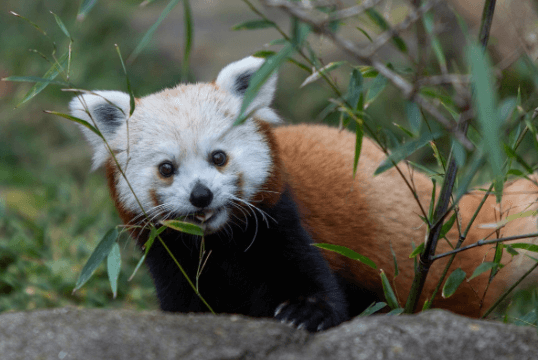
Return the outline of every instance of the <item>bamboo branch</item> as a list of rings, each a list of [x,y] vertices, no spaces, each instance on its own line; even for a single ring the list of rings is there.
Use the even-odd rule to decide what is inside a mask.
[[[534,265],[516,282],[498,299],[495,302],[481,317],[481,318],[485,318],[513,291],[521,282],[537,268],[538,268],[538,260],[535,265]]]
[[[430,230],[425,244],[425,248],[419,259],[418,265],[404,311],[406,313],[410,313],[414,312],[423,289],[431,264],[440,257],[434,256],[438,241],[440,232],[446,216],[457,172],[458,169],[451,148],[449,164],[435,211],[434,219],[438,219]],[[484,52],[486,49],[490,30],[495,7],[495,0],[487,0],[484,6],[480,35],[480,40]],[[468,128],[468,122],[464,121],[460,123],[462,133],[465,135]],[[462,251],[463,247],[446,253],[446,256]],[[442,277],[446,276],[449,266],[447,266]],[[458,243],[460,246],[464,239],[463,236]],[[440,287],[441,281],[437,285],[436,290]],[[479,242],[470,246],[478,246]],[[451,264],[453,257],[449,263]]]
[[[512,236],[503,238],[499,238],[490,240],[481,239],[474,243],[467,246],[452,250],[445,253],[439,254],[434,256],[431,260],[435,260],[473,248],[477,247],[491,244],[495,244],[507,241],[537,237],[538,237],[538,233],[528,233],[530,234],[516,235]]]
[[[298,7],[293,3],[287,1],[277,0],[262,0],[261,2],[270,7],[278,7],[285,11],[289,14],[310,25],[316,33],[329,37],[333,43],[354,57],[360,62],[370,65],[389,80],[392,84],[402,92],[404,97],[416,103],[433,116],[434,119],[445,127],[463,146],[469,150],[473,150],[473,145],[457,127],[456,123],[446,118],[440,110],[417,92],[415,86],[387,67],[381,62],[373,58],[375,52],[377,48],[397,33],[407,28],[414,22],[421,18],[422,14],[432,8],[440,0],[433,0],[426,3],[410,15],[401,23],[393,27],[393,29],[380,35],[372,47],[363,49],[354,43],[338,35],[325,26],[321,26],[320,22],[313,18],[308,11]]]

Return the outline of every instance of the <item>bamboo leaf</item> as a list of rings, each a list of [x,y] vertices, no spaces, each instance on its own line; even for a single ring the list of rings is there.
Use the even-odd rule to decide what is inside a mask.
[[[357,260],[374,269],[378,269],[376,265],[372,260],[365,256],[361,255],[350,249],[346,247],[338,245],[323,243],[315,243],[311,244],[319,248],[335,252],[348,258],[355,260]]]
[[[371,315],[377,312],[387,306],[388,305],[384,302],[374,302],[360,314],[359,313],[358,317],[363,317]]]
[[[399,274],[399,269],[397,261],[397,258],[395,253],[393,249],[391,241],[389,241],[389,245],[393,259],[394,267],[394,277],[397,277]]]
[[[130,107],[129,116],[132,116],[136,106],[135,101],[134,93],[133,93],[125,65],[118,45],[116,43],[115,46],[117,52],[120,59],[121,64],[124,71],[124,73],[126,80],[126,84],[127,88],[130,98]]]
[[[145,34],[142,39],[133,52],[132,52],[127,61],[128,63],[132,63],[136,59],[143,49],[147,46],[151,39],[154,33],[160,25],[161,23],[178,3],[178,2],[182,0],[171,0],[161,14],[157,20],[148,30]]]
[[[24,103],[28,101],[37,95],[50,84],[50,80],[54,80],[63,69],[68,58],[68,53],[63,54],[55,64],[44,74],[43,78],[47,80],[47,82],[37,82],[27,93],[22,100],[18,103],[16,107],[18,107]]]
[[[131,281],[145,260],[147,255],[148,254],[144,253],[137,264],[132,274],[129,278],[128,281]]]
[[[421,254],[424,249],[424,243],[421,243],[418,247],[414,248],[412,252],[409,256],[409,258],[414,258],[419,255]]]
[[[320,69],[314,72],[304,80],[300,87],[301,88],[319,79],[324,75],[340,67],[345,64],[346,64],[346,61],[340,61],[338,62],[332,62]]]
[[[384,31],[388,31],[390,28],[389,24],[378,11],[372,8],[368,8],[365,12],[372,21]],[[407,47],[403,39],[399,35],[395,35],[391,38],[393,43],[402,53],[407,53]]]
[[[143,255],[137,264],[132,274],[127,281],[131,281],[142,264],[145,260],[148,253],[156,237],[162,233],[163,231],[167,229],[167,227],[163,226],[158,229],[154,227],[151,228],[149,237],[143,247],[144,251]]]
[[[423,19],[424,26],[431,42],[431,45],[438,62],[442,71],[447,69],[447,63],[445,55],[440,42],[436,35],[434,25],[434,14],[431,12],[427,12],[429,13],[424,14]]]
[[[194,224],[178,220],[161,220],[160,223],[165,226],[178,231],[185,233],[194,235],[203,236],[204,234],[202,228]]]
[[[63,23],[60,17],[53,12],[51,10],[50,12],[54,17],[56,21],[56,22],[64,34],[72,41],[74,41],[73,40],[69,32],[66,27]]]
[[[272,21],[261,19],[259,20],[254,20],[246,21],[244,22],[233,26],[231,29],[235,31],[240,30],[245,30],[262,29],[272,27],[276,27],[276,24]]]
[[[276,55],[266,58],[265,62],[262,65],[251,78],[249,85],[245,93],[239,115],[234,123],[234,126],[241,124],[247,119],[249,114],[244,114],[251,102],[252,102],[263,85],[269,78],[279,67],[296,49],[296,44],[301,44],[304,40],[310,31],[309,27],[305,25],[301,25],[299,31],[298,39],[293,44],[289,43],[280,50]]]
[[[433,151],[434,156],[440,168],[445,169],[446,167],[446,160],[438,149],[436,144],[434,143],[436,142],[431,141],[429,144]]]
[[[361,73],[364,78],[374,78],[378,76],[379,74],[379,73],[376,69],[371,66],[357,66],[359,67],[355,67],[360,70]]]
[[[445,282],[442,291],[442,297],[447,298],[453,295],[464,280],[465,280],[466,274],[461,268],[456,268],[450,275]]]
[[[400,308],[395,294],[385,273],[383,270],[380,270],[380,276],[382,281],[382,285],[385,297],[390,308],[394,310]]]
[[[388,79],[379,73],[370,84],[367,92],[365,104],[368,106],[370,104],[378,97],[385,88],[388,83]]]
[[[264,58],[264,59],[270,56],[272,56],[276,54],[276,52],[271,50],[260,50],[252,55],[252,56],[260,58]]]
[[[393,122],[393,125],[399,129],[407,136],[412,138],[415,137],[415,136],[412,131],[411,131],[407,129],[403,126],[395,122]]]
[[[280,38],[271,41],[266,45],[270,46],[281,45],[285,45],[289,43],[285,38]]]
[[[498,108],[498,117],[499,121],[501,124],[507,121],[512,114],[514,114],[514,112],[518,103],[518,98],[514,97],[508,97],[510,98],[503,99],[500,104]]]
[[[97,135],[102,138],[104,138],[102,134],[92,125],[90,124],[86,121],[76,117],[54,111],[43,111],[46,113],[59,116],[67,119],[80,124],[84,126],[92,131]]]
[[[492,269],[497,266],[498,266],[498,264],[494,262],[483,262],[475,269],[469,280],[471,280],[476,277],[483,273]]]
[[[115,299],[117,295],[118,280],[120,272],[121,264],[121,259],[120,248],[117,242],[115,242],[110,252],[107,257],[107,271],[109,280],[113,294],[113,298]]]
[[[304,70],[308,73],[310,74],[311,72],[310,68],[306,65],[296,60],[292,57],[288,57],[287,60],[288,62],[293,64],[300,68],[300,69]]]
[[[79,9],[78,15],[77,16],[77,20],[82,21],[83,21],[89,12],[95,5],[97,2],[97,0],[83,0]]]
[[[515,159],[520,165],[524,167],[527,173],[527,174],[531,174],[534,172],[531,166],[514,150],[509,146],[505,144],[504,143],[504,148],[507,155],[511,158]]]
[[[398,308],[394,309],[388,312],[387,315],[391,315],[396,316],[401,314],[405,311],[404,310],[403,308]]]
[[[423,120],[422,119],[422,115],[420,109],[416,103],[410,101],[406,101],[405,104],[405,109],[407,117],[408,122],[412,130],[415,134],[418,134]]]
[[[504,247],[502,243],[497,243],[495,246],[495,253],[493,261],[497,266],[492,268],[490,274],[489,281],[491,282],[497,273],[499,269],[503,266],[501,263],[502,256],[504,251]]]
[[[93,252],[85,265],[82,270],[75,287],[74,292],[79,289],[90,279],[94,272],[101,263],[108,255],[112,249],[118,237],[118,233],[115,227],[107,232]]]
[[[64,86],[69,86],[66,82],[49,79],[40,77],[30,76],[10,76],[8,77],[0,79],[3,81],[20,82],[43,83],[52,84]]]
[[[463,146],[460,142],[453,140],[452,143],[452,150],[457,164],[459,168],[461,168],[465,165],[467,157],[466,151],[465,150]]]
[[[360,155],[361,152],[364,133],[363,127],[361,123],[357,123],[356,126],[356,141],[354,158],[353,169],[353,178],[355,178],[357,172]]]
[[[521,218],[529,217],[533,217],[538,215],[538,210],[527,210],[525,211],[509,215],[504,219],[500,221],[495,223],[491,223],[481,224],[477,227],[484,229],[499,229],[501,228],[510,222]]]
[[[470,45],[467,50],[467,61],[471,69],[473,87],[474,91],[473,100],[483,137],[483,142],[484,150],[488,155],[488,161],[492,170],[493,174],[496,179],[500,179],[504,176],[502,170],[504,162],[504,158],[501,150],[502,145],[500,140],[502,136],[501,127],[502,124],[498,117],[495,94],[494,91],[495,87],[490,71],[491,67],[490,62],[479,46],[475,45]],[[500,189],[496,186],[496,192],[499,196]]]
[[[185,45],[184,50],[184,54],[182,66],[182,77],[183,81],[187,81],[189,76],[190,62],[190,54],[192,49],[194,29],[193,22],[192,12],[189,0],[183,0],[184,20]]]
[[[382,162],[376,170],[374,175],[378,175],[391,168],[402,160],[414,153],[416,151],[428,144],[431,141],[441,136],[443,132],[436,132],[432,133],[426,132],[421,134],[419,138],[408,142],[396,149],[384,160]]]
[[[41,33],[45,36],[48,36],[45,31],[41,29],[38,25],[27,18],[13,11],[10,11],[10,15],[11,14],[25,21],[35,28],[35,29]]]
[[[348,92],[346,96],[348,102],[353,110],[358,110],[362,111],[363,109],[358,107],[360,100],[362,94],[363,96],[363,78],[361,72],[355,68],[352,72],[349,83],[348,88]]]
[[[440,232],[439,238],[441,239],[444,238],[453,226],[455,222],[456,218],[456,213],[452,213],[454,214],[449,218],[449,220],[444,223]]]
[[[459,186],[455,194],[456,194],[455,198],[454,203],[458,203],[461,198],[467,191],[470,185],[472,180],[476,174],[478,172],[485,162],[485,156],[478,151],[476,151],[471,164],[462,178],[459,182]]]
[[[432,304],[431,299],[426,299],[423,305],[422,311],[425,311],[430,309]]]
[[[373,42],[373,40],[367,32],[363,29],[359,27],[356,27],[358,31],[359,30],[370,42]]]
[[[429,222],[433,222],[435,220],[433,219],[435,207],[436,187],[436,180],[435,178],[431,178],[432,184],[432,191],[430,199],[430,203],[429,207],[428,218]]]
[[[538,252],[538,245],[534,244],[526,243],[511,243],[510,246],[511,247],[515,249],[521,249],[533,252]]]

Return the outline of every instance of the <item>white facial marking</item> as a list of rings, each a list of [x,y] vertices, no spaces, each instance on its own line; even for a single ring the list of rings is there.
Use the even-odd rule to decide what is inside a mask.
[[[268,179],[272,165],[271,150],[259,128],[259,124],[250,119],[240,126],[232,126],[240,110],[243,93],[237,90],[241,82],[236,79],[247,74],[253,74],[263,61],[258,59],[247,58],[223,68],[215,84],[182,85],[140,99],[132,116],[126,121],[129,110],[129,95],[116,92],[98,92],[94,95],[82,95],[82,101],[76,97],[70,105],[73,114],[91,123],[95,121],[111,147],[130,184],[122,176],[118,176],[116,188],[120,202],[125,209],[137,214],[148,213],[153,221],[182,217],[203,227],[208,234],[222,229],[232,219],[232,210],[239,207],[248,214],[247,204]],[[278,122],[279,118],[269,106],[276,86],[276,75],[263,86],[253,103],[256,107],[256,117],[267,122]],[[104,164],[110,155],[100,138],[87,129],[82,128],[94,149],[94,168]],[[223,152],[226,160],[223,164],[216,164],[211,155],[216,151]],[[164,163],[171,164],[174,173],[160,173],[160,167]],[[192,192],[196,184],[204,185],[197,188],[201,193]],[[85,113],[85,103],[90,110],[91,116]],[[113,105],[102,98],[110,97]]]

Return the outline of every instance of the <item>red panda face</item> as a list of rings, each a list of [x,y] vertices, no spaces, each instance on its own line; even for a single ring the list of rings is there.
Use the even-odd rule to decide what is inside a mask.
[[[276,80],[257,97],[259,110],[255,112],[256,120],[251,118],[242,125],[232,126],[241,108],[245,77],[251,76],[261,64],[259,59],[248,58],[224,68],[215,84],[182,85],[140,99],[132,116],[128,118],[125,114],[129,114],[129,96],[123,93],[106,91],[83,95],[72,101],[71,108],[73,115],[95,123],[107,141],[125,175],[116,174],[116,193],[120,204],[128,211],[138,215],[147,214],[152,221],[183,218],[199,225],[209,234],[221,230],[231,221],[238,221],[237,214],[253,212],[251,201],[256,194],[261,191],[270,174],[272,166],[271,149],[261,129],[261,121],[273,122],[279,119],[268,107]],[[94,147],[94,168],[112,159],[110,153],[102,140],[84,128],[87,138]]]

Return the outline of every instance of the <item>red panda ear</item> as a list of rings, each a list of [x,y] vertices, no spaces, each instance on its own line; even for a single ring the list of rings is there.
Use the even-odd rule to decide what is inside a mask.
[[[69,106],[72,115],[86,121],[91,125],[97,128],[105,138],[109,142],[116,138],[119,129],[123,127],[128,116],[130,108],[130,98],[128,94],[117,91],[95,91],[90,94],[81,94],[72,99]],[[102,165],[109,157],[108,150],[105,145],[103,139],[85,126],[80,125],[81,129],[94,151],[92,169],[95,169]]]
[[[219,87],[227,91],[236,97],[243,98],[248,87],[252,77],[265,61],[264,59],[250,56],[238,61],[232,63],[223,68],[220,72],[217,78],[216,83]],[[277,123],[281,122],[280,118],[274,112],[270,107],[272,101],[276,90],[277,77],[276,72],[268,79],[259,90],[255,98],[248,107],[246,114],[257,108],[255,115],[268,122],[273,123]]]

